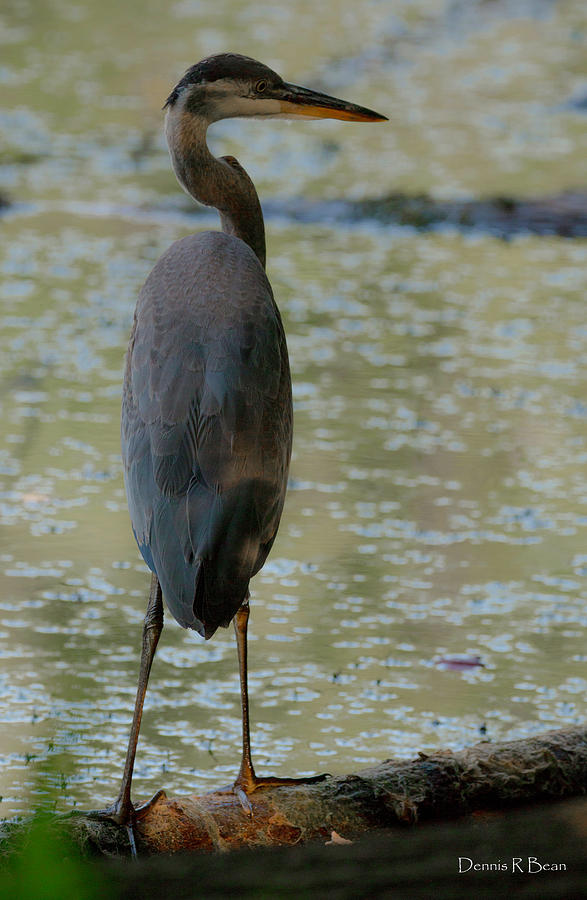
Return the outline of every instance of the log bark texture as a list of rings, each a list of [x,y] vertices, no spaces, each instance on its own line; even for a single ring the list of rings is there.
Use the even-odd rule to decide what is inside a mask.
[[[223,851],[246,847],[279,846],[330,840],[333,831],[347,839],[355,839],[366,831],[443,818],[452,818],[480,810],[501,809],[517,805],[587,794],[587,727],[550,732],[536,737],[499,744],[484,742],[460,752],[441,751],[420,755],[412,762],[390,760],[354,775],[331,777],[317,784],[260,789],[250,797],[254,816],[247,817],[234,794],[217,792],[176,798],[161,797],[136,825],[136,836],[142,854],[173,853],[186,850]],[[114,856],[128,851],[126,832],[109,822],[78,815],[71,819],[75,839],[90,852]]]

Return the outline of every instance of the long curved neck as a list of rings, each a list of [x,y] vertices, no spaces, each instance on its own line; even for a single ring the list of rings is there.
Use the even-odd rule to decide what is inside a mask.
[[[206,133],[209,122],[201,115],[182,116],[172,109],[168,111],[165,128],[169,150],[175,174],[183,188],[195,199],[204,205],[216,207],[219,213],[223,231],[241,239],[251,247],[264,267],[266,259],[265,237],[263,216],[258,196],[252,181],[246,172],[234,157],[215,158],[209,151],[206,140]]]

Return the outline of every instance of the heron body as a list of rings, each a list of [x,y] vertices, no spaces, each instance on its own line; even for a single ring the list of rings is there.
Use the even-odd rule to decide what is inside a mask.
[[[156,263],[139,295],[128,351],[124,381],[121,430],[125,480],[132,525],[140,551],[152,574],[151,591],[145,619],[139,684],[120,795],[112,807],[102,813],[127,826],[134,846],[132,823],[149,804],[135,810],[130,799],[132,773],[148,676],[163,624],[163,597],[176,620],[207,638],[234,619],[239,657],[243,729],[243,752],[240,770],[233,789],[247,812],[252,811],[246,796],[262,785],[290,783],[296,779],[257,778],[250,755],[247,683],[246,636],[250,579],[261,569],[275,539],[285,499],[292,441],[292,394],[286,342],[281,318],[265,271],[265,238],[262,212],[254,184],[234,157],[214,158],[206,144],[206,130],[211,123],[231,116],[336,118],[354,121],[380,121],[386,118],[366,108],[288,83],[264,64],[238,54],[222,54],[205,59],[188,69],[166,100],[166,135],[173,167],[180,184],[195,200],[219,210],[222,232],[203,232],[175,242]]]
[[[292,439],[291,384],[284,331],[265,271],[251,247],[234,235],[208,232],[178,240],[159,260],[141,291],[128,352],[123,395],[122,440],[126,487],[134,533],[145,561],[158,578],[168,607],[181,626],[193,628],[209,639],[220,625],[228,625],[247,596],[250,578],[260,570],[274,541],[284,503]]]

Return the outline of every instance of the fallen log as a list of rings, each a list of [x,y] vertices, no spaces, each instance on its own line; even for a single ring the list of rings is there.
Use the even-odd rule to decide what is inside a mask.
[[[455,822],[432,823],[416,828],[370,832],[351,845],[323,846],[314,843],[301,847],[264,848],[232,852],[229,866],[225,854],[178,854],[140,859],[135,866],[122,859],[94,862],[89,877],[105,876],[105,887],[101,895],[120,900],[172,897],[176,900],[191,900],[196,896],[210,898],[270,898],[274,900],[299,900],[303,898],[326,898],[330,900],[357,900],[363,898],[462,900],[492,900],[505,896],[550,900],[584,896],[587,877],[585,838],[587,831],[587,799],[580,799],[534,805],[529,809],[470,816]],[[15,890],[6,892],[5,897],[20,896]]]
[[[503,809],[517,805],[587,794],[587,727],[555,731],[527,739],[498,744],[483,742],[460,752],[440,751],[430,754],[422,753],[412,762],[390,760],[354,775],[331,777],[317,784],[264,788],[251,795],[253,817],[247,816],[234,794],[219,792],[170,799],[163,794],[136,826],[137,843],[142,854],[173,853],[186,850],[223,851],[246,847],[291,845],[319,841],[355,839],[364,832],[441,818],[452,818],[480,810]],[[109,855],[128,854],[127,832],[109,822],[77,813],[69,821],[73,838],[87,853]]]
[[[252,900],[296,900],[327,897],[331,900],[354,900],[368,898],[456,900],[468,898],[493,900],[501,896],[559,900],[585,896],[587,869],[585,838],[587,834],[587,798],[577,798],[545,804],[533,804],[530,808],[475,814],[450,822],[431,822],[417,827],[369,832],[353,843],[344,845],[309,843],[304,846],[267,847],[232,851],[228,866],[226,854],[183,853],[142,857],[132,864],[122,857],[83,859],[64,837],[49,832],[40,820],[20,841],[8,858],[0,859],[0,898],[58,898],[62,900],[147,900],[171,897],[182,900],[236,897]]]

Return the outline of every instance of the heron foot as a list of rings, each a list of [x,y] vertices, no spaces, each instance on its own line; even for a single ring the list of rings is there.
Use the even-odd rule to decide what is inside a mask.
[[[324,773],[319,775],[304,777],[287,777],[269,776],[261,777],[254,775],[252,779],[248,778],[244,779],[242,784],[239,776],[233,786],[233,791],[236,795],[244,812],[252,818],[253,814],[253,808],[249,799],[248,795],[259,789],[266,787],[274,787],[318,783],[330,777],[329,773]]]
[[[275,787],[318,783],[330,777],[330,773],[324,773],[319,775],[304,777],[282,777],[272,776],[260,777],[252,773],[247,772],[246,774],[240,773],[233,785],[217,789],[212,793],[234,794],[238,800],[244,812],[252,818],[253,814],[253,808],[249,796],[257,790],[266,787]]]
[[[161,789],[154,794],[149,800],[139,806],[135,807],[130,801],[120,796],[111,806],[101,810],[93,810],[83,813],[87,818],[99,820],[106,819],[126,828],[131,855],[134,860],[138,857],[134,827],[136,822],[141,820],[158,801],[166,798],[166,792]]]

